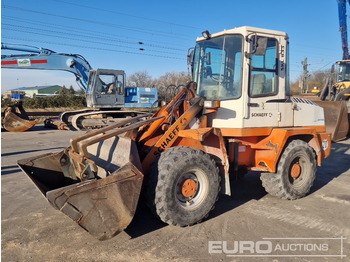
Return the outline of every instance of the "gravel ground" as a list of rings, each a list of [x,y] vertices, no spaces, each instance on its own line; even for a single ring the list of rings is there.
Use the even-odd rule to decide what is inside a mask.
[[[289,201],[279,199],[266,194],[257,173],[250,173],[241,180],[231,184],[232,196],[221,196],[215,208],[207,219],[201,223],[190,227],[182,228],[166,225],[161,222],[140,202],[134,219],[127,229],[113,239],[101,242],[92,237],[67,217],[52,207],[16,165],[17,160],[54,151],[59,151],[68,145],[70,138],[83,132],[51,130],[39,126],[30,131],[16,134],[2,131],[1,138],[1,208],[1,255],[2,261],[223,261],[350,261],[350,139],[332,145],[332,155],[318,168],[316,181],[309,195],[299,200]]]

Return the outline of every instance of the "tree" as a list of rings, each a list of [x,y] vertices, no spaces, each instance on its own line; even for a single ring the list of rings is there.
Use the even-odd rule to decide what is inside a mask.
[[[78,95],[80,96],[84,96],[85,94],[85,93],[83,89],[79,89],[77,92]]]
[[[68,93],[68,89],[64,86],[66,85],[63,85],[59,92],[59,95],[62,96],[67,96],[69,92]]]
[[[326,82],[327,78],[331,76],[331,72],[330,68],[325,70],[320,70],[311,72],[307,79],[307,84],[308,88],[307,92],[311,94],[311,90],[316,86],[318,90],[321,90],[324,86]],[[292,95],[295,94],[300,94],[301,90],[300,88],[299,81],[301,81],[301,76],[295,81],[290,83],[290,90]]]
[[[157,86],[162,86],[166,87],[170,85],[174,85],[176,86],[180,85],[184,85],[191,80],[191,76],[189,76],[187,72],[181,71],[183,72],[178,72],[172,71],[174,72],[170,72],[166,73],[158,78],[156,82],[157,84]]]
[[[155,82],[155,86],[157,87],[158,91],[158,96],[162,99],[168,98],[169,97],[173,97],[178,90],[175,89],[180,85],[186,85],[190,80],[191,82],[191,76],[187,74],[189,73],[183,71],[181,72],[173,72],[175,71],[166,73],[158,78]]]
[[[308,84],[310,88],[310,90],[307,91],[311,93],[311,89],[313,89],[315,87],[320,90],[323,88],[327,80],[327,78],[331,76],[331,70],[329,69],[325,70],[320,70],[313,72],[312,73],[309,78],[308,80]]]
[[[68,91],[68,92],[70,95],[74,95],[76,92],[74,89],[72,85],[70,85],[70,87]]]
[[[134,74],[130,75],[127,79],[127,86],[134,87],[151,87],[153,84],[153,80],[152,78],[146,70],[142,71],[136,72]]]

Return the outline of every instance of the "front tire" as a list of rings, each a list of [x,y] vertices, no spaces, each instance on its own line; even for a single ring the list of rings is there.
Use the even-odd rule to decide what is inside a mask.
[[[183,147],[174,147],[163,152],[159,158],[152,164],[146,188],[148,202],[153,212],[164,222],[171,225],[186,226],[192,225],[199,222],[209,214],[218,198],[218,194],[220,189],[220,180],[219,171],[213,159],[205,153],[195,148]]]
[[[313,184],[316,174],[316,158],[313,149],[305,142],[301,140],[295,140],[290,142],[282,154],[278,164],[276,173],[262,173],[260,178],[263,186],[268,193],[272,195],[283,199],[294,200],[305,196],[309,192],[311,187]]]

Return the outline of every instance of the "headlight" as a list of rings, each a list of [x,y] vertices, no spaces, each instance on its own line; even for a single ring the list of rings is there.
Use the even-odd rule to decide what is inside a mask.
[[[219,108],[220,106],[220,101],[204,101],[204,108],[212,109],[215,108]]]

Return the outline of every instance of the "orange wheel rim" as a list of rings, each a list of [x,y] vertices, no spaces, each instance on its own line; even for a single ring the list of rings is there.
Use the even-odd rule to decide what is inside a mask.
[[[291,175],[293,178],[297,178],[299,177],[301,172],[301,168],[299,164],[300,163],[297,163],[293,164],[293,165],[291,169]]]
[[[188,197],[192,197],[195,193],[197,189],[196,183],[195,181],[191,179],[188,179],[184,181],[181,188],[181,192],[183,196]]]

